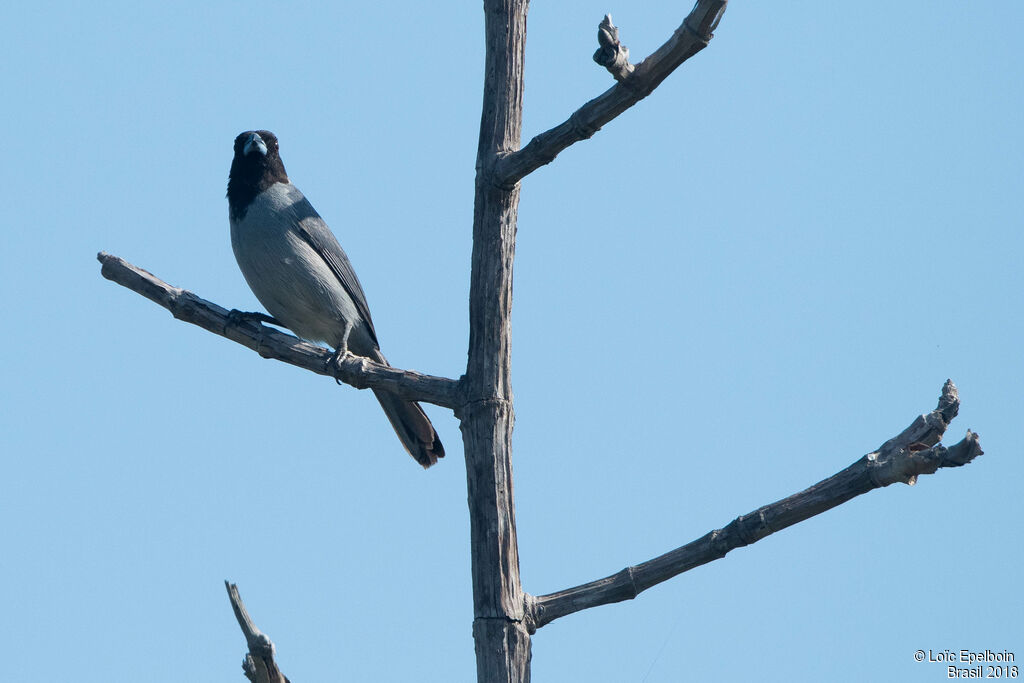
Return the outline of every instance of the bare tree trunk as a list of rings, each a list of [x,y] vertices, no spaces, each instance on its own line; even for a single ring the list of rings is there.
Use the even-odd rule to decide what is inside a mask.
[[[494,182],[494,166],[501,156],[520,148],[527,0],[485,0],[486,59],[483,104],[477,162],[470,299],[470,344],[463,405],[456,410],[461,423],[466,458],[471,529],[474,619],[473,628],[479,682],[529,682],[530,637],[524,622],[524,600],[520,580],[514,506],[511,446],[514,416],[510,378],[510,316],[512,300],[513,268],[519,185],[504,190]]]

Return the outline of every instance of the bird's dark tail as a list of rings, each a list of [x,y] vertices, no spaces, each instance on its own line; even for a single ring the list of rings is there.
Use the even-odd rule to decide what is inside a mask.
[[[407,452],[424,468],[428,468],[445,455],[443,446],[434,427],[418,403],[402,399],[391,393],[374,389],[373,391],[391,424]],[[373,359],[383,364],[389,364],[378,349]]]
[[[444,450],[440,440],[432,424],[418,403],[404,400],[388,392],[374,389],[374,392],[391,424],[406,450],[424,469],[436,464],[438,458],[444,457]]]

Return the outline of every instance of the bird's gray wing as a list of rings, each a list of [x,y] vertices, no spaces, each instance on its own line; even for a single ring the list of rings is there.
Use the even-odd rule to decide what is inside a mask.
[[[374,343],[379,345],[364,292],[356,274],[345,252],[335,236],[326,223],[300,191],[292,185],[289,189],[289,194],[294,196],[295,201],[291,204],[290,209],[294,214],[298,233],[326,263],[354,303],[358,312],[366,323]]]

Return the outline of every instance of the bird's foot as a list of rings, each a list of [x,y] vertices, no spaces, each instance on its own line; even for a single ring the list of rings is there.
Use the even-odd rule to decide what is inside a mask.
[[[348,349],[346,344],[337,347],[326,362],[326,367],[334,377],[338,385],[342,384],[341,380],[338,378],[337,373],[340,364],[346,357],[354,355]]]
[[[287,327],[275,318],[266,314],[259,312],[246,312],[235,309],[231,309],[228,314],[229,323],[234,324],[238,324],[246,322],[268,323],[280,327]]]

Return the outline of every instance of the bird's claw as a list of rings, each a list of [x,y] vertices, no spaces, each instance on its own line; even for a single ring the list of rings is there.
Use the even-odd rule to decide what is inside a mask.
[[[281,322],[269,315],[259,312],[247,312],[236,309],[231,309],[228,314],[228,320],[230,324],[239,324],[245,322],[268,323],[280,327],[285,327]]]
[[[340,367],[340,363],[345,360],[346,357],[353,355],[348,349],[346,345],[337,347],[326,362],[326,367],[331,370],[337,384],[341,385],[342,383],[338,376],[338,368]]]

